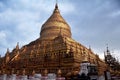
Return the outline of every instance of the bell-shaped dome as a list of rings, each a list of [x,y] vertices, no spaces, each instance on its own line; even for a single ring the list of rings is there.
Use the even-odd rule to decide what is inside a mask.
[[[69,26],[60,14],[57,4],[56,5],[52,15],[50,17],[42,26],[40,34],[40,39],[53,39],[59,35],[60,34],[63,36],[71,38],[71,31]]]

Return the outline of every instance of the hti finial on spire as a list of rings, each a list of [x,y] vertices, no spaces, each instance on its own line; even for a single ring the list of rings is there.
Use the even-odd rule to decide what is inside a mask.
[[[56,0],[56,3],[55,8],[58,9],[58,0]]]

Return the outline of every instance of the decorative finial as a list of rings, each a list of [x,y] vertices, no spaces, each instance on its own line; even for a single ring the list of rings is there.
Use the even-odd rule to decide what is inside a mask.
[[[108,44],[106,44],[107,46],[106,54],[109,55],[111,55],[110,51],[108,47]]]
[[[7,48],[7,52],[6,52],[5,56],[9,56],[9,52],[10,54],[9,49],[10,48]]]
[[[109,52],[108,44],[105,45],[107,46],[106,49],[107,47],[107,52]]]
[[[56,9],[58,9],[58,0],[56,0],[55,10]]]
[[[19,42],[17,42],[16,49],[19,49]]]
[[[9,48],[7,48],[7,53],[9,53]]]

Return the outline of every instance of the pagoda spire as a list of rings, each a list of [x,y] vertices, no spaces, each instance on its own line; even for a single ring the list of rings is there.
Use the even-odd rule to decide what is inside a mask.
[[[106,49],[107,49],[106,52],[107,55],[110,55],[110,50],[109,52],[108,43]]]
[[[58,8],[58,0],[56,0],[56,3],[55,8]]]
[[[7,51],[5,55],[5,63],[7,63],[10,59],[9,54],[10,56],[9,48],[7,48]]]
[[[19,47],[19,42],[17,42],[16,48],[18,51]]]
[[[56,0],[55,8],[53,13],[58,12],[59,12],[58,5],[57,1]]]
[[[60,31],[63,32],[62,33],[62,37],[63,36],[71,38],[71,31],[70,27],[61,15],[60,12],[60,11],[58,8],[57,0],[52,14],[44,24],[42,25],[40,34],[40,38],[41,40],[46,39],[53,39],[58,36],[60,32],[59,33],[60,29],[60,27],[65,30]]]
[[[54,13],[59,13],[60,14],[58,7],[58,0],[56,0],[55,8],[53,12]]]
[[[5,55],[5,56],[9,56],[10,50],[9,52],[9,48],[8,47]]]
[[[9,48],[7,48],[7,52],[5,53],[9,53],[9,51],[10,53]]]

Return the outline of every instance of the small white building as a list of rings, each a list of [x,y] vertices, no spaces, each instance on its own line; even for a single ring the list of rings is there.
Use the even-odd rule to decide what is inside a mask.
[[[79,73],[80,75],[84,73],[87,77],[88,71],[88,66],[91,64],[87,61],[83,61],[80,66],[81,66],[81,69]]]
[[[98,80],[98,75],[97,66],[95,64],[91,64],[87,59],[88,58],[85,58],[80,65],[81,69],[79,73],[80,75],[85,74],[85,76],[90,77],[91,80]]]

